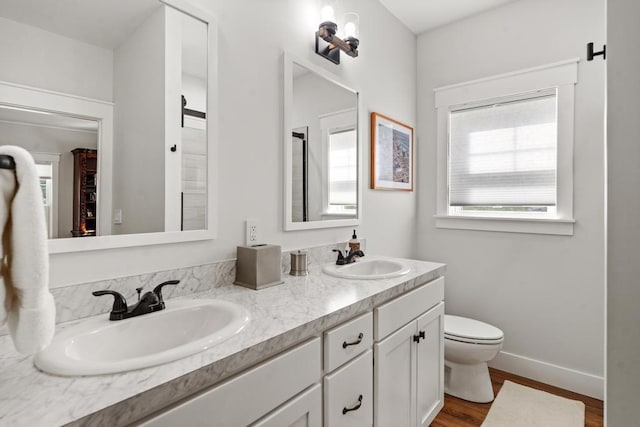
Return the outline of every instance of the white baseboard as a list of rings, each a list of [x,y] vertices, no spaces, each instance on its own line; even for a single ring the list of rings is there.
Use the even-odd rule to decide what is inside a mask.
[[[501,370],[538,381],[598,399],[604,400],[604,378],[590,374],[559,366],[518,355],[501,351],[496,358],[489,362],[489,366]]]

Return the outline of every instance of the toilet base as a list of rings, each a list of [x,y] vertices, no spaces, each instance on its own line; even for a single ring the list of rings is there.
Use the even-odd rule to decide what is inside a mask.
[[[445,393],[468,401],[479,403],[488,403],[494,401],[494,395],[491,380],[489,375],[488,366],[486,362],[475,364],[461,364],[445,360],[445,379],[444,383]]]

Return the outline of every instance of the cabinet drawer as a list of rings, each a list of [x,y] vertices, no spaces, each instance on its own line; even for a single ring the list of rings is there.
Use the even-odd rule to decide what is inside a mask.
[[[142,424],[144,426],[162,427],[187,426],[203,426],[214,425],[218,427],[232,427],[248,425],[282,404],[320,379],[321,373],[321,361],[320,338],[315,338],[305,343],[251,369],[195,397],[190,399]]]
[[[365,350],[371,347],[373,336],[373,314],[369,312],[345,323],[324,333],[324,368],[326,373],[330,372],[361,353]]]
[[[330,427],[348,426],[346,427],[369,426],[373,425],[373,359],[371,350],[367,350],[365,353],[333,373],[324,377],[324,416],[325,426]]]
[[[444,299],[444,277],[440,277],[389,302],[378,307],[374,311],[374,337],[376,341],[380,341],[393,332],[437,304]]]

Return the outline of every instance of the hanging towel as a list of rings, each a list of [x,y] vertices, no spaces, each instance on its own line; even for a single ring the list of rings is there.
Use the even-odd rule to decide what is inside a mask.
[[[14,170],[0,169],[0,231],[2,235],[0,249],[0,327],[7,322],[16,350],[24,354],[32,354],[44,348],[50,343],[55,331],[55,306],[53,297],[49,291],[49,269],[46,225],[42,195],[35,163],[28,151],[16,146],[2,145],[0,149],[0,154],[12,156],[16,165]]]

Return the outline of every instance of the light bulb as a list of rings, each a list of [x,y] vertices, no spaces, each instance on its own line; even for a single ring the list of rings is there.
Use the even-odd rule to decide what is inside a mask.
[[[344,14],[343,18],[344,24],[344,33],[346,38],[350,38],[359,39],[359,14],[351,12]]]
[[[348,37],[356,37],[356,28],[354,23],[350,22],[348,23],[346,23],[344,28],[345,36]]]
[[[324,22],[335,22],[335,13],[334,8],[330,5],[324,5],[321,10],[321,15],[323,23]]]

